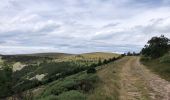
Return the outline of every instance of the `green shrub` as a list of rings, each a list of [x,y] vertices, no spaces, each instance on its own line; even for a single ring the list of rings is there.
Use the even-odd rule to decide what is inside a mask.
[[[28,65],[26,66],[20,70],[18,70],[14,72],[13,73],[13,80],[17,80],[15,81],[18,82],[20,78],[24,77],[25,76],[26,78],[27,74],[31,73],[29,72],[33,72],[40,66],[35,65]]]
[[[57,85],[51,90],[51,94],[57,95],[61,93],[66,91],[76,89],[74,87],[79,84],[77,83],[73,80],[67,80],[69,81],[62,82]]]
[[[44,92],[42,92],[42,95],[41,93],[40,98],[43,97],[45,97],[49,95],[59,95],[65,92],[73,90],[79,90],[77,91],[87,92],[95,88],[95,84],[99,79],[97,75],[93,74],[87,74],[84,72],[81,73],[67,77],[63,79],[58,80],[50,84],[46,87]]]
[[[56,100],[86,100],[86,95],[77,91],[73,90],[71,91],[65,92],[59,95]]]
[[[51,90],[51,94],[56,95],[57,95],[63,92],[69,90],[65,87],[58,87],[56,88]]]
[[[71,71],[78,67],[78,66],[75,65],[69,62],[57,62],[59,63],[55,62],[50,62],[52,63],[43,63],[39,65],[40,67],[30,75],[30,77],[34,77],[35,75],[40,74],[48,73],[49,74],[45,77],[47,78],[51,76],[52,75],[59,73]]]
[[[75,90],[70,90],[72,91],[68,91],[61,94],[57,96],[58,95],[49,95],[45,97],[43,97],[37,100],[86,100],[86,95],[80,92]]]
[[[143,55],[143,58],[142,56],[140,60],[146,62],[152,59],[149,57],[144,57]]]
[[[88,73],[96,73],[96,69],[92,67],[88,69],[87,72]]]
[[[166,54],[168,55],[164,55],[164,56],[160,58],[160,63],[170,63],[170,54]]]
[[[12,69],[8,67],[2,67],[4,68],[0,69],[0,92],[1,90],[0,94],[0,98],[3,97],[5,97],[11,94],[12,90],[11,91],[12,87]]]
[[[50,95],[48,96],[47,96],[43,98],[38,99],[39,100],[59,100],[56,98],[58,97],[54,95]],[[37,100],[37,99],[33,99],[36,100]]]

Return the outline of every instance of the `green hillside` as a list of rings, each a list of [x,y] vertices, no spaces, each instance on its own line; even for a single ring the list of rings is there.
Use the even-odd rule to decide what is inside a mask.
[[[82,98],[86,98],[86,96],[91,89],[89,88],[94,88],[95,86],[96,85],[91,83],[95,83],[98,79],[93,70],[96,67],[110,62],[115,60],[120,56],[119,54],[109,53],[101,53],[97,52],[99,53],[91,53],[74,55],[68,54],[62,54],[62,57],[57,54],[54,55],[45,53],[44,54],[24,55],[3,55],[1,59],[1,66],[3,66],[1,70],[2,78],[1,76],[1,80],[2,82],[13,83],[11,84],[5,84],[8,86],[3,86],[4,84],[0,88],[8,91],[1,93],[0,91],[0,97],[6,97],[11,96],[15,98],[19,98],[24,99],[26,97],[32,97],[30,96],[24,96],[37,90],[34,89],[41,89],[42,86],[45,91],[41,91],[41,93],[39,96],[37,92],[32,96],[38,98],[36,99],[47,98],[63,98],[63,96],[73,94],[73,99],[78,98],[76,97],[80,95]],[[87,72],[93,74],[88,74],[87,75],[86,70],[91,70]],[[86,90],[86,84],[89,89]],[[20,97],[18,97],[18,95],[23,95]],[[7,74],[7,70],[8,72],[10,74]],[[8,68],[10,69],[5,69]],[[63,100],[65,99],[60,99]]]

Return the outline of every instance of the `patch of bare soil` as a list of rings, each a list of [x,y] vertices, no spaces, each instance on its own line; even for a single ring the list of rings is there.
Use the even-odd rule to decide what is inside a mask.
[[[26,65],[23,64],[19,62],[16,62],[13,66],[13,72],[18,71],[25,67]]]

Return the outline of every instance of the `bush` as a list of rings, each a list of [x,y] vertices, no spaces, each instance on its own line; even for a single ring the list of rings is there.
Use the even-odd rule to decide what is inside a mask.
[[[2,67],[4,68],[0,69],[0,90],[1,90],[0,94],[0,98],[3,97],[9,96],[12,92],[11,88],[12,90],[12,69],[8,67]]]
[[[139,60],[146,62],[152,59],[149,57],[141,57],[141,59]]]
[[[102,65],[102,62],[100,58],[98,61],[98,66]]]
[[[72,91],[65,92],[59,95],[56,100],[86,100],[86,95],[84,95],[84,94],[74,90],[70,90]]]
[[[55,95],[59,95],[61,93],[65,91],[68,91],[67,88],[63,87],[59,87],[51,90],[51,94]]]
[[[88,69],[87,72],[88,73],[96,73],[96,69],[92,67]]]
[[[109,62],[105,59],[104,58],[103,64],[107,64]]]
[[[76,81],[72,80],[67,80],[69,81],[61,82],[62,83],[58,84],[58,87],[56,84],[55,89],[54,87],[51,91],[51,94],[57,95],[63,92],[71,90],[74,90],[77,85],[78,87],[78,83]]]
[[[170,63],[170,54],[166,54],[168,55],[165,55],[159,59],[160,61],[160,63]]]
[[[59,95],[64,93],[68,91],[76,90],[78,91],[87,92],[95,88],[95,82],[96,84],[99,79],[97,75],[93,74],[87,74],[83,72],[84,73],[81,73],[76,75],[70,76],[66,78],[58,80],[48,85],[45,90],[38,98],[47,97],[45,96],[54,95]]]
[[[47,96],[48,97],[37,99],[40,100],[59,100],[56,98],[58,97],[54,95],[51,95]],[[35,98],[34,100],[36,100]]]

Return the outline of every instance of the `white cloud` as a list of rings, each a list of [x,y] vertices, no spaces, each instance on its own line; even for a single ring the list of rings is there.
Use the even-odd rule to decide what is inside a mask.
[[[164,34],[170,38],[170,9],[168,0],[152,0],[148,1],[144,0],[139,1],[135,0],[90,0],[50,0],[52,1],[44,0],[2,0],[0,6],[0,53],[8,54],[15,53],[21,53],[46,52],[61,52],[78,53],[96,51],[124,52],[130,51],[139,51],[143,45],[147,42],[147,40],[153,36],[158,35]]]

